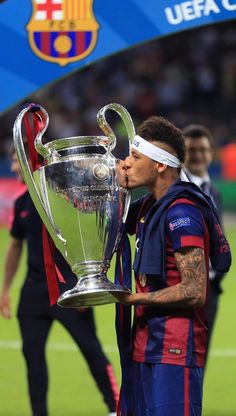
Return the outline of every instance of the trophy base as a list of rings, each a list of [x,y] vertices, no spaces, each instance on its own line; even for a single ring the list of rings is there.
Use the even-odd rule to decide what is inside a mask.
[[[57,302],[58,305],[65,308],[75,308],[86,307],[109,304],[119,302],[113,294],[118,293],[131,293],[130,289],[117,284],[114,284],[107,279],[106,276],[97,275],[97,276],[84,277],[80,278],[77,284],[74,288],[63,293],[59,298]]]

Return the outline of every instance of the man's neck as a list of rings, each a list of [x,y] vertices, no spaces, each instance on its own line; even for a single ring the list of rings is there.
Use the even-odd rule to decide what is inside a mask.
[[[153,195],[156,200],[158,200],[164,196],[168,191],[171,186],[179,179],[179,175],[178,171],[174,170],[176,171],[170,173],[170,174],[163,176],[160,175],[157,179],[157,180],[154,186],[148,188],[149,190]]]

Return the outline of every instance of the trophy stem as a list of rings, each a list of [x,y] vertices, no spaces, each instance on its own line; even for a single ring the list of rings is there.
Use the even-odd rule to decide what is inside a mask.
[[[110,264],[109,262],[106,262],[106,267],[102,261],[93,261],[89,260],[91,261],[80,262],[75,264],[71,267],[72,271],[77,277],[78,279],[82,279],[85,278],[83,277],[100,275],[101,271],[103,274],[109,268]]]
[[[99,274],[92,274],[84,275],[79,278],[78,282],[74,288],[63,293],[58,300],[57,304],[62,307],[71,307],[73,308],[86,307],[106,304],[113,303],[117,302],[116,296],[112,296],[117,292],[130,293],[130,290],[127,288],[111,282],[109,280],[104,272],[100,272]]]

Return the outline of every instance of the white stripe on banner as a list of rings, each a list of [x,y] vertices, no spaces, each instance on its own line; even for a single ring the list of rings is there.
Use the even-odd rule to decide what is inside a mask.
[[[49,342],[48,345],[48,349],[54,351],[63,351],[67,352],[74,351],[76,352],[79,348],[75,346],[77,345],[63,342]],[[215,357],[225,357],[227,358],[236,357],[236,349],[214,349],[210,351],[210,356]],[[0,340],[0,349],[18,350],[21,349],[21,342],[16,340]],[[118,350],[116,345],[105,345],[104,347],[104,351],[108,353],[118,353]]]

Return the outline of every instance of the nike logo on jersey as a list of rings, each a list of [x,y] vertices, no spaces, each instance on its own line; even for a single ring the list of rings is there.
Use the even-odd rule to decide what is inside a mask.
[[[25,211],[21,211],[20,214],[20,218],[27,218],[25,217],[29,216],[30,212],[29,210],[23,210]]]
[[[168,352],[172,354],[181,355],[182,354],[182,350],[178,348],[169,348]]]

